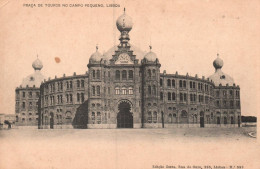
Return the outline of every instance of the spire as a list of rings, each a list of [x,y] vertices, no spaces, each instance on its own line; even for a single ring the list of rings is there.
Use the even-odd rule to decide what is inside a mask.
[[[152,50],[152,46],[150,45],[149,44],[150,52]]]
[[[124,6],[124,15],[126,10]]]
[[[96,44],[96,51],[98,51],[98,44]]]

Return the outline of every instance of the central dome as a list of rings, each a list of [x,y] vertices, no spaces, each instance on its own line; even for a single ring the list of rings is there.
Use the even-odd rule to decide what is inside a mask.
[[[133,26],[132,18],[129,16],[125,14],[125,8],[124,10],[124,14],[119,17],[116,22],[117,28],[120,32],[127,31],[127,32],[131,31],[131,30]]]

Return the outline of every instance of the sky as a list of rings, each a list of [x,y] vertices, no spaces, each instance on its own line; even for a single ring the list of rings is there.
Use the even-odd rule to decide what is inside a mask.
[[[174,73],[178,70],[179,74],[195,76],[195,75],[208,77],[214,73],[214,68],[212,64],[218,53],[220,57],[224,62],[223,71],[234,78],[235,82],[241,89],[241,115],[256,115],[259,110],[259,83],[260,25],[259,21],[260,15],[259,0],[239,0],[235,1],[227,0],[212,1],[208,0],[186,0],[182,1],[172,0],[163,1],[149,0],[140,1],[136,0],[131,1],[73,0],[2,0],[0,4],[0,74],[1,78],[0,89],[0,113],[15,114],[15,88],[19,86],[24,78],[33,72],[32,63],[38,55],[43,64],[42,74],[47,78],[61,77],[64,73],[69,76],[74,73],[83,74],[87,71],[87,65],[91,54],[95,52],[95,48],[98,43],[100,53],[105,52],[115,45],[119,44],[119,32],[116,27],[116,19],[123,14],[123,8],[126,7],[126,14],[132,17],[134,25],[130,33],[130,43],[147,52],[151,44],[161,64],[161,72]],[[101,3],[105,5],[113,3],[120,4],[118,8],[105,7],[101,8],[75,7],[24,7],[25,3],[44,4],[78,4]],[[55,62],[55,57],[60,57],[60,63]]]

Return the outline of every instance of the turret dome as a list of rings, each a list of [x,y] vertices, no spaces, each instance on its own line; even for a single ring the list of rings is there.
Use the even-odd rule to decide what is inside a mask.
[[[41,70],[43,68],[43,64],[42,63],[38,58],[38,55],[37,58],[32,64],[32,67],[36,70]]]
[[[155,53],[151,51],[152,47],[151,45],[150,48],[150,52],[149,52],[144,56],[144,60],[145,59],[148,61],[152,62],[156,61],[157,57],[156,53]]]
[[[232,77],[228,75],[223,72],[222,72],[221,68],[223,67],[224,63],[222,59],[218,57],[220,56],[217,53],[217,58],[214,60],[213,65],[215,68],[215,73],[213,75],[209,76],[209,79],[213,81],[216,86],[220,85],[224,86],[228,84],[230,86],[234,84],[234,81]]]
[[[101,61],[102,57],[102,55],[98,50],[98,46],[96,46],[96,52],[92,54],[89,60],[91,62],[97,62]]]

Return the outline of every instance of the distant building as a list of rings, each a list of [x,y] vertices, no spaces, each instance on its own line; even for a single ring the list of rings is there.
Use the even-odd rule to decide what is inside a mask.
[[[41,70],[43,66],[42,62],[37,58],[33,63],[32,66],[34,68],[35,72],[32,74],[23,79],[22,84],[18,87],[16,88],[15,93],[15,98],[16,102],[15,107],[15,111],[16,125],[19,126],[38,126],[38,101],[40,93],[40,92],[39,88],[41,83],[44,79],[44,77],[41,73]]]
[[[45,80],[40,86],[40,95],[38,85],[32,86],[30,82],[36,77],[34,76],[28,76],[28,78],[22,87],[16,89],[16,98],[17,102],[16,111],[17,122],[22,125],[35,125],[38,117],[39,128],[69,128],[73,127],[80,128],[153,128],[194,127],[207,127],[226,126],[231,127],[240,126],[241,121],[240,98],[240,87],[236,85],[231,77],[221,71],[224,62],[218,57],[213,63],[216,71],[213,75],[208,78],[195,76],[174,74],[161,73],[160,70],[161,65],[157,56],[152,50],[152,46],[147,54],[129,43],[129,34],[133,25],[132,18],[124,14],[118,18],[116,24],[118,29],[121,33],[119,45],[113,47],[103,54],[98,51],[98,47],[94,53],[90,57],[88,65],[88,73],[82,75],[64,76],[60,78]],[[41,68],[40,64],[35,64],[38,66],[33,66],[38,72]],[[37,114],[37,103],[39,97],[39,117]]]

